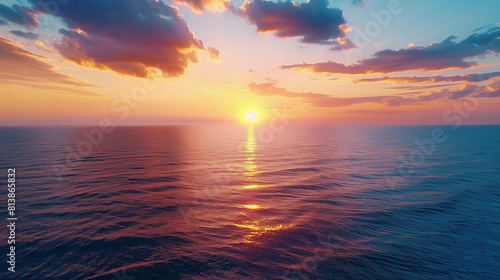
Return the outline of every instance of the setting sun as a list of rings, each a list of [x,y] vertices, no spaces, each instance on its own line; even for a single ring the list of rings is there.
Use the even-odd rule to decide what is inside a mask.
[[[500,40],[500,0],[469,1],[391,0],[0,0],[0,180],[3,184],[3,224],[0,279],[26,279],[228,279],[500,279],[500,193]]]
[[[248,111],[245,115],[245,120],[249,122],[253,122],[252,123],[256,121],[258,117],[257,113],[254,111]]]

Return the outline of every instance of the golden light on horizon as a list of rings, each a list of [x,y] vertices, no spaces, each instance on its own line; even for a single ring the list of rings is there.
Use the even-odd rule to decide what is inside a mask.
[[[259,209],[264,208],[258,205],[252,204],[248,204],[250,205],[245,205],[241,206],[244,208],[251,209]]]
[[[247,122],[252,123],[256,122],[258,118],[258,116],[256,112],[254,111],[250,111],[246,112],[244,117]]]

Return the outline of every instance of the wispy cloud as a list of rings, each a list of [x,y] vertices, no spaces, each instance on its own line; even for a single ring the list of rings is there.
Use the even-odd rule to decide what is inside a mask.
[[[220,51],[212,47],[208,47],[207,50],[210,56],[210,60],[214,62],[219,62],[220,60]]]
[[[185,4],[191,7],[194,12],[200,13],[206,10],[212,11],[216,11],[225,10],[231,7],[233,3],[229,0],[173,0],[171,1],[180,4]]]
[[[469,97],[486,98],[500,97],[500,87],[490,85],[486,86],[478,85],[467,84],[460,87],[454,88],[447,88],[429,92],[410,98],[405,98],[401,100],[401,104],[406,103],[425,102],[437,100],[457,100]]]
[[[98,97],[96,96],[102,96],[89,90],[97,87],[88,83],[56,72],[53,66],[41,60],[47,58],[33,53],[21,48],[18,44],[3,37],[0,37],[0,61],[3,61],[0,65],[0,83],[4,85],[15,84],[41,89],[48,89],[69,94],[73,94]]]
[[[387,49],[376,52],[373,57],[363,60],[356,64],[348,65],[331,61],[316,63],[307,63],[279,66],[283,69],[289,69],[327,74],[357,74],[380,73],[388,73],[405,71],[410,70],[438,70],[454,68],[468,68],[479,65],[478,63],[467,60],[491,53],[497,54],[500,53],[500,27],[496,26],[483,33],[474,34],[459,42],[455,42],[456,36],[451,36],[439,43],[434,43],[426,47],[410,47],[398,50],[393,50]]]
[[[449,86],[453,85],[455,84],[440,84],[438,85],[430,85],[420,86],[422,85],[414,86],[413,85],[407,86],[400,86],[386,87],[382,89],[404,90],[424,90],[433,88]]]
[[[275,83],[262,83],[258,84],[252,83],[247,86],[254,94],[262,96],[278,96],[294,98],[299,98],[308,103],[314,106],[319,107],[341,107],[356,104],[370,102],[383,103],[387,96],[365,97],[359,97],[345,98],[333,97],[328,95],[309,92],[305,93],[295,92],[289,91],[283,88],[277,87]]]
[[[427,94],[423,94],[418,96],[418,100],[425,101],[429,101],[439,99],[447,99],[454,100],[462,98],[472,93],[476,90],[478,89],[478,87],[473,85],[463,85],[465,86],[455,89],[449,89],[449,88],[438,90],[440,91],[433,91]]]
[[[388,106],[398,106],[406,104],[412,104],[428,102],[436,100],[456,100],[468,97],[477,97],[481,98],[500,97],[500,85],[481,86],[475,85],[464,85],[461,87],[452,89],[448,88],[443,89],[426,93],[417,92],[409,93],[403,93],[408,97],[398,96],[383,96],[361,97],[341,98],[328,95],[309,92],[295,92],[287,90],[283,88],[277,87],[277,83],[252,83],[247,86],[253,93],[260,96],[277,96],[293,98],[298,98],[316,107],[330,107],[328,108],[340,107],[369,102],[382,104]]]
[[[25,32],[17,30],[12,30],[14,31],[8,31],[11,33],[15,35],[29,39],[37,39],[38,37],[38,35],[34,33],[30,32]]]
[[[0,3],[0,24],[6,24],[9,22],[31,29],[35,28],[38,24],[38,19],[34,16],[35,11],[33,9],[15,4],[10,7],[4,4]]]
[[[389,82],[397,84],[403,83],[407,83],[442,82],[457,82],[462,81],[471,82],[475,82],[488,80],[495,77],[500,76],[500,72],[493,72],[489,73],[477,74],[472,74],[449,76],[443,76],[439,75],[427,77],[419,77],[415,76],[409,77],[388,77],[388,76],[377,78],[368,78],[353,80],[353,83],[383,82]]]
[[[368,1],[362,0],[352,0],[352,4],[359,7],[363,7],[366,6],[367,2]]]

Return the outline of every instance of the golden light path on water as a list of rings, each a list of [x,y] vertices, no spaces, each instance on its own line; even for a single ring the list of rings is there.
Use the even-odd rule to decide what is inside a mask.
[[[244,210],[238,214],[245,216],[246,218],[244,222],[233,224],[237,227],[249,231],[243,238],[243,240],[236,241],[235,243],[252,243],[257,244],[259,243],[253,240],[256,237],[271,233],[275,231],[285,230],[290,228],[294,225],[291,223],[282,223],[281,217],[277,216],[271,216],[264,211],[272,207],[272,205],[261,205],[253,204],[249,200],[247,204],[238,206]],[[242,174],[245,181],[250,184],[238,188],[247,191],[257,191],[262,188],[274,187],[274,185],[265,185],[259,184],[255,176],[260,173],[257,158],[257,142],[255,138],[254,125],[249,125],[247,140],[245,147],[245,157],[241,166],[244,170]]]

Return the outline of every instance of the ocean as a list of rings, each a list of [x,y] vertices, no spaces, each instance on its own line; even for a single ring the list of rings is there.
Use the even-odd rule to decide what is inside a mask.
[[[178,279],[500,279],[500,126],[282,126],[208,126],[150,126],[116,127],[112,131],[94,127],[0,127],[0,168],[4,184],[0,191],[4,221],[0,251],[2,267],[0,279],[105,279],[109,280]],[[8,169],[15,169],[15,272],[8,271],[9,243],[7,188]]]

